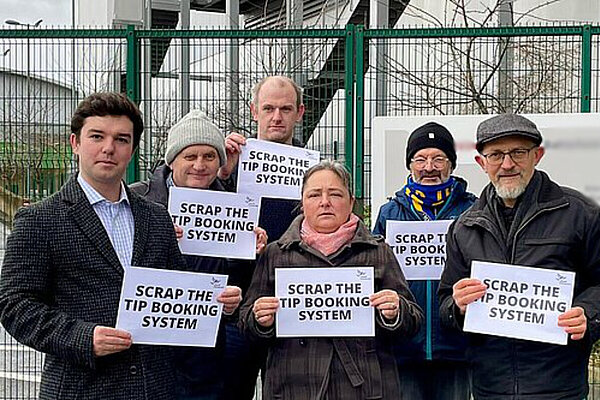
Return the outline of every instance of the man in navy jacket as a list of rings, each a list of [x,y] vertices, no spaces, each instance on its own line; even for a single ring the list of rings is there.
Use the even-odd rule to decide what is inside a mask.
[[[466,191],[467,184],[463,179],[451,175],[456,165],[456,154],[453,137],[446,128],[434,122],[429,122],[412,132],[407,142],[406,165],[410,172],[405,186],[397,192],[395,197],[382,206],[373,230],[374,234],[386,235],[386,220],[413,221],[454,220],[474,203],[477,197]],[[442,399],[468,399],[470,395],[468,370],[465,358],[466,341],[461,333],[440,327],[438,303],[436,292],[439,284],[438,280],[410,280],[409,285],[418,303],[425,312],[425,322],[416,336],[395,344],[394,350],[399,371],[402,390],[406,398],[431,400]]]

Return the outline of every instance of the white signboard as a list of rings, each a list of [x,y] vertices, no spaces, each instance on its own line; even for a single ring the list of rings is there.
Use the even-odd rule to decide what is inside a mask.
[[[250,194],[256,196],[295,199],[300,199],[301,184],[305,171],[320,161],[320,152],[256,139],[247,139],[246,144],[242,149],[238,166],[238,176],[237,187],[238,193]]]
[[[452,221],[448,220],[438,221],[397,221],[387,220],[386,229],[386,241],[392,249],[400,265],[407,280],[439,280],[446,263],[446,239],[448,228]]]
[[[260,198],[255,196],[196,189],[170,187],[169,211],[175,224],[183,228],[183,236],[179,241],[180,250],[184,254],[245,259],[255,259],[256,253],[256,236],[253,230],[258,221],[260,205]]]
[[[372,122],[372,163],[371,188],[373,209],[376,216],[381,205],[387,202],[387,197],[392,195],[404,185],[409,172],[405,164],[405,152],[408,137],[413,130],[428,122],[436,122],[448,128],[454,137],[457,150],[457,167],[453,173],[466,179],[469,191],[478,195],[489,181],[487,175],[475,162],[474,158],[477,153],[475,149],[476,130],[479,123],[493,115],[431,115],[433,116],[391,117],[375,117]],[[546,171],[552,180],[580,191],[600,204],[600,181],[595,173],[573,173],[574,169],[565,166],[575,166],[580,171],[593,171],[597,169],[596,160],[600,159],[600,113],[566,113],[564,114],[523,114],[537,125],[544,139],[542,145],[546,148],[546,153],[537,168]]]
[[[471,277],[478,279],[488,287],[482,299],[468,305],[465,316],[464,331],[565,345],[569,337],[563,328],[558,326],[558,316],[571,309],[575,273],[571,272],[473,261]]]
[[[130,267],[125,269],[116,327],[130,332],[134,343],[139,344],[173,345],[207,347],[215,347],[223,305],[215,300],[226,287],[227,276],[223,275],[196,273],[148,268]]]
[[[281,303],[276,315],[276,329],[277,337],[324,337],[375,336],[374,308],[370,304],[369,297],[374,291],[374,275],[373,267],[340,267],[336,268],[279,268],[275,270],[276,296]]]

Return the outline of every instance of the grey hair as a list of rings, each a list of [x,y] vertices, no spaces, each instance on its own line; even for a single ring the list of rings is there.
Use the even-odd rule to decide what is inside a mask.
[[[317,172],[325,170],[333,172],[334,174],[338,176],[347,190],[351,198],[353,197],[352,182],[352,178],[350,173],[344,164],[338,161],[332,160],[322,160],[322,161],[308,169],[304,174],[302,186],[301,193],[304,194],[305,188],[309,178]]]
[[[273,79],[291,85],[294,90],[296,94],[296,109],[298,110],[302,103],[303,91],[301,87],[294,81],[288,77],[279,75],[274,76],[268,76],[260,80],[252,89],[251,93],[252,97],[251,101],[255,107],[258,107],[258,101],[259,93],[263,85],[268,81]]]

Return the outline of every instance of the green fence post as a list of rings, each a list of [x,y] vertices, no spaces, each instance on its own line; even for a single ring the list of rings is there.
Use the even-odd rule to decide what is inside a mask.
[[[354,113],[354,52],[355,26],[351,24],[346,25],[345,40],[345,58],[344,62],[345,70],[345,125],[345,141],[344,145],[345,153],[345,164],[354,177],[353,161],[354,157],[353,149]]]
[[[591,98],[591,65],[592,43],[592,36],[591,25],[584,25],[582,28],[582,38],[581,65],[582,69],[581,84],[581,112],[590,112]]]
[[[356,44],[356,126],[355,130],[356,134],[355,180],[355,195],[357,199],[363,199],[364,171],[364,60],[365,56],[364,49],[364,25],[357,26],[355,38]]]
[[[140,98],[140,49],[139,40],[136,34],[135,27],[132,25],[128,25],[126,30],[127,50],[126,77],[126,93],[129,98],[137,104]],[[140,173],[139,160],[139,148],[136,149],[128,166],[126,174],[126,182],[131,183],[139,180]],[[145,116],[148,120],[151,116]]]

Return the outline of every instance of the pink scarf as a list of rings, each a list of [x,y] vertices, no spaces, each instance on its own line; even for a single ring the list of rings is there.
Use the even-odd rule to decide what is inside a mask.
[[[351,214],[349,220],[339,227],[337,231],[330,233],[320,233],[314,230],[307,222],[306,218],[303,220],[300,233],[302,241],[311,247],[317,250],[326,256],[333,254],[345,244],[351,241],[357,229],[359,219],[355,214]]]

